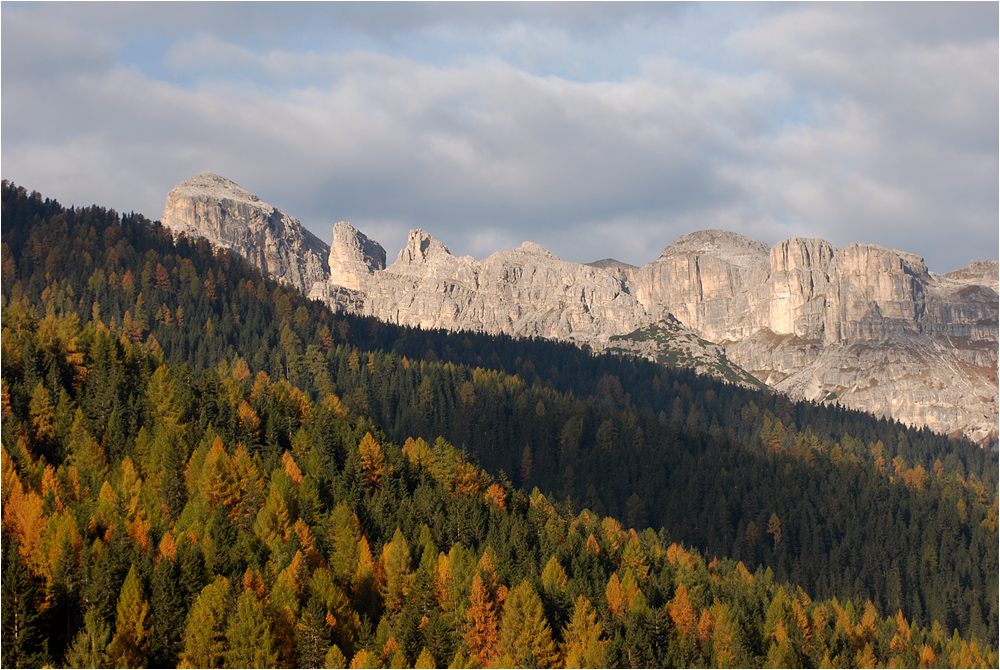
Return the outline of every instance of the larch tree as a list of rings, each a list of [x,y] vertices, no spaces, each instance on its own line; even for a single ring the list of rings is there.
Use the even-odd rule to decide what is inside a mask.
[[[398,526],[390,543],[387,543],[383,549],[382,562],[384,569],[385,580],[382,586],[382,592],[385,606],[390,613],[395,614],[401,610],[413,587],[415,576],[411,568],[412,558],[408,544]]]
[[[530,444],[526,443],[521,456],[520,475],[521,473],[521,486],[525,488],[531,480],[531,476],[533,471],[533,456]]]
[[[562,566],[554,554],[546,564],[541,576],[542,586],[545,591],[554,594],[552,595],[565,593],[568,583],[568,578],[566,573]]]
[[[229,508],[235,504],[238,499],[238,490],[231,460],[222,442],[221,438],[217,436],[212,445],[202,467],[200,488],[210,506],[214,507],[222,505]]]
[[[625,595],[622,590],[620,581],[616,573],[613,573],[607,584],[605,592],[605,600],[611,613],[615,617],[621,617],[626,609]]]
[[[347,661],[345,655],[336,644],[331,646],[324,658],[324,668],[331,669],[342,669],[347,667]]]
[[[581,594],[577,599],[571,620],[563,631],[562,649],[564,657],[563,662],[566,668],[600,668],[606,666],[606,653],[607,639],[602,639],[603,627],[590,601]]]
[[[650,570],[647,558],[643,549],[641,543],[637,537],[632,537],[629,540],[622,555],[619,568],[622,570],[630,569],[635,576],[640,585],[644,585],[647,579]]]
[[[370,491],[378,489],[382,481],[384,462],[384,455],[381,448],[374,439],[369,431],[364,436],[359,444],[360,456],[360,474],[362,481]]]
[[[509,656],[519,667],[551,667],[556,663],[557,657],[556,645],[552,637],[552,631],[546,619],[542,602],[529,580],[525,579],[509,593],[504,609],[501,627],[499,651],[505,656]]]
[[[362,534],[358,544],[358,559],[353,581],[354,599],[360,612],[375,617],[381,605],[381,573],[373,558],[367,538]]]
[[[146,619],[149,613],[149,605],[133,565],[129,571],[121,590],[121,594],[118,602],[115,634],[109,650],[112,663],[117,667],[143,667],[146,663],[146,651],[150,629],[146,624]]]
[[[682,582],[676,588],[674,597],[667,605],[667,610],[682,641],[687,641],[694,631],[697,621],[697,616],[691,603],[689,598],[687,589]]]
[[[332,509],[323,525],[329,550],[328,563],[333,577],[343,582],[354,573],[358,565],[359,542],[361,538],[360,523],[356,515],[345,502],[340,502]]]
[[[289,535],[289,521],[290,515],[284,497],[276,484],[272,482],[264,506],[258,514],[254,526],[255,533],[265,542],[272,552],[279,551],[287,540]]]
[[[415,669],[432,669],[437,667],[437,664],[433,656],[425,645],[413,664]]]
[[[776,513],[771,514],[768,524],[767,532],[772,536],[775,549],[782,538],[782,532],[780,519]]]
[[[230,618],[225,635],[226,642],[225,661],[226,666],[232,668],[261,668],[276,667],[278,656],[274,641],[269,614],[266,607],[252,590],[244,590],[237,600],[235,610]]]
[[[228,595],[231,582],[225,577],[218,577],[214,582],[204,587],[189,612],[183,638],[183,649],[178,667],[183,668],[220,668],[224,666],[227,643],[225,634],[228,610]]]
[[[739,624],[728,605],[717,599],[710,610],[714,624],[712,634],[712,663],[715,667],[724,668],[736,667],[739,663],[741,658]]]
[[[493,662],[499,655],[499,626],[500,622],[496,604],[488,590],[481,575],[477,572],[473,579],[470,603],[465,612],[464,638],[471,655],[475,656],[483,667]]]
[[[454,589],[453,582],[453,574],[451,562],[449,555],[440,551],[435,569],[434,582],[435,595],[438,606],[441,611],[446,612],[451,609],[452,594]]]

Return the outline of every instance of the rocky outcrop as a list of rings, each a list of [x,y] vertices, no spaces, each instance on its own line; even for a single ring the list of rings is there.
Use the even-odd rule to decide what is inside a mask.
[[[361,233],[347,222],[339,222],[333,226],[333,243],[329,252],[330,284],[342,287],[351,291],[360,291],[361,287],[374,272],[386,268],[386,253],[382,246]]]
[[[352,264],[346,280],[331,286],[325,297],[334,307],[349,309],[394,323],[431,328],[462,329],[519,336],[535,336],[584,342],[607,342],[611,335],[629,332],[647,323],[642,309],[620,278],[605,270],[563,261],[530,241],[515,250],[497,253],[479,262],[469,256],[455,257],[445,245],[423,231],[414,230],[393,264],[383,270],[362,262]],[[350,255],[362,242],[356,230],[354,236],[336,237],[330,258]]]
[[[330,252],[295,221],[219,176],[201,175],[170,192],[163,221],[174,229],[200,235],[238,251],[267,272],[290,281],[334,307],[404,325],[551,338],[585,344],[592,349],[628,352],[668,365],[688,365],[736,383],[754,385],[762,382],[797,399],[833,402],[947,433],[961,432],[978,441],[996,443],[998,421],[997,351],[998,337],[998,263],[978,260],[966,268],[940,276],[930,272],[918,256],[876,245],[852,244],[839,250],[824,240],[795,238],[768,245],[727,231],[702,231],[679,237],[651,263],[636,267],[608,259],[587,265],[565,262],[533,242],[481,259],[454,256],[446,246],[424,231],[412,230],[406,245],[387,268],[385,249],[345,222],[335,224]]]
[[[281,281],[294,285],[308,294],[316,283],[325,284],[329,275],[328,261],[329,249],[325,243],[302,226],[299,221],[266,203],[228,179],[209,173],[203,173],[179,184],[168,194],[161,222],[175,233],[205,238],[217,246],[232,249],[266,273]]]
[[[959,431],[978,441],[995,440],[998,417],[997,360],[997,264],[981,262],[943,277],[931,274],[918,256],[874,245],[853,244],[839,250],[823,240],[792,238],[770,248],[733,234],[707,231],[686,236],[665,249],[658,260],[635,271],[630,280],[649,314],[670,313],[706,338],[723,346],[729,359],[767,384],[795,398],[833,402],[948,433]]]

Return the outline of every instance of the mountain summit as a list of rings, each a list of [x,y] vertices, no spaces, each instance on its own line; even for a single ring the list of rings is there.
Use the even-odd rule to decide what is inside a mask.
[[[840,249],[821,239],[790,238],[772,246],[729,231],[699,231],[677,238],[652,262],[640,267],[607,261],[587,265],[563,261],[533,242],[479,260],[454,256],[444,244],[424,231],[414,230],[393,264],[387,266],[384,248],[344,221],[335,225],[330,249],[293,219],[219,176],[203,174],[176,187],[168,196],[163,222],[175,231],[204,236],[216,244],[234,249],[260,268],[337,308],[403,325],[543,337],[574,342],[597,351],[621,350],[666,363],[681,363],[747,385],[762,382],[796,399],[832,402],[949,434],[959,431],[982,443],[997,441],[998,263],[976,260],[967,268],[940,276],[929,272],[919,256],[876,245],[852,244]]]
[[[317,282],[324,282],[329,276],[329,246],[302,226],[298,220],[273,207],[226,178],[210,173],[202,173],[174,187],[168,194],[161,222],[176,234],[205,238],[217,246],[234,250],[263,271],[306,292]]]

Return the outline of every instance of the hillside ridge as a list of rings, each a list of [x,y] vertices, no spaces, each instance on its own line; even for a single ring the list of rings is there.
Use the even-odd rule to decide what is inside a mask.
[[[274,232],[264,235],[263,250],[215,231],[253,227],[258,211],[275,210],[252,195],[246,207],[225,207],[235,189],[196,188],[190,197],[181,184],[168,197],[163,223],[176,230],[199,234],[238,252],[279,279],[295,275],[298,288],[336,309],[375,317],[395,324],[554,339],[588,346],[592,351],[623,350],[656,361],[694,361],[697,370],[751,386],[759,380],[795,399],[833,402],[948,434],[961,433],[983,444],[996,444],[998,418],[997,357],[998,328],[997,263],[980,261],[945,275],[931,274],[920,256],[878,245],[854,243],[839,249],[821,238],[790,238],[770,246],[731,231],[700,230],[676,238],[655,260],[640,267],[615,262],[586,264],[563,261],[533,242],[480,259],[454,256],[445,244],[423,230],[413,230],[393,264],[385,266],[385,249],[348,223],[337,223],[323,271],[295,273],[296,266],[318,267],[315,257],[323,248],[308,246],[296,219],[284,239]],[[663,338],[664,328],[681,337]],[[642,341],[642,332],[660,334]],[[201,174],[190,182],[207,181]]]

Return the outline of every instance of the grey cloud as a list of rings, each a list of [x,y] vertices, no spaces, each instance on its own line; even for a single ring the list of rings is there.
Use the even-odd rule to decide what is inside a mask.
[[[934,270],[951,270],[997,245],[996,42],[957,22],[948,38],[930,36],[908,43],[905,25],[879,48],[878,22],[855,35],[867,9],[820,6],[739,9],[758,18],[728,48],[741,67],[726,69],[661,53],[632,54],[639,66],[631,77],[578,81],[536,74],[484,50],[444,65],[366,48],[291,49],[278,38],[252,49],[243,38],[261,20],[281,12],[269,6],[239,5],[249,16],[224,5],[184,5],[199,33],[184,29],[173,7],[68,7],[68,12],[117,19],[113,32],[163,17],[177,38],[166,52],[169,66],[197,77],[181,86],[114,63],[107,57],[110,38],[63,26],[46,7],[38,7],[24,37],[45,43],[49,28],[76,36],[64,44],[60,63],[32,78],[3,79],[3,176],[73,204],[99,203],[157,218],[170,187],[202,170],[222,173],[329,239],[331,223],[345,218],[380,241],[393,256],[411,227],[424,227],[460,254],[483,256],[531,238],[567,260],[587,261],[609,256],[641,265],[676,237],[699,228],[729,228],[771,243],[793,234],[825,237],[835,244],[866,240],[926,255]],[[341,25],[369,22],[375,32],[413,34],[463,22],[495,37],[508,30],[514,51],[537,35],[563,36],[569,51],[607,37],[593,16],[615,16],[619,27],[651,8],[571,7],[403,7],[394,19],[381,17],[394,7],[347,6],[336,9]],[[719,8],[673,7],[662,21],[690,22]],[[333,16],[296,4],[272,29],[291,30],[289,16]],[[85,63],[88,51],[103,55],[78,72],[71,65],[76,53]],[[4,41],[4,55],[31,48]],[[830,17],[847,27],[829,31]],[[861,39],[869,51],[847,49]],[[214,28],[226,16],[237,24]],[[4,5],[4,38],[10,13]],[[789,121],[798,108],[809,113]]]
[[[4,5],[2,28],[2,80],[7,81],[30,81],[44,85],[67,78],[102,71],[114,63],[114,53],[110,44],[70,24],[47,22],[33,12],[23,10],[18,6]]]

